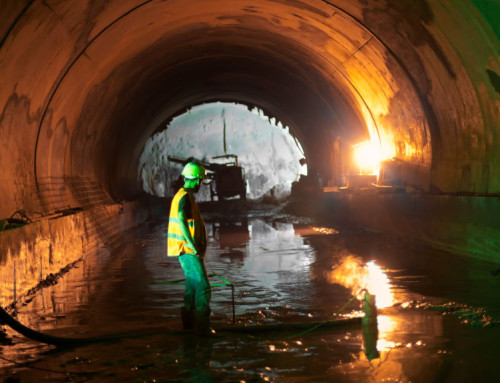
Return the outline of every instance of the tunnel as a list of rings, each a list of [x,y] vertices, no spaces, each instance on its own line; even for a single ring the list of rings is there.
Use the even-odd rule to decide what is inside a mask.
[[[216,102],[236,103],[260,110],[289,128],[290,135],[300,143],[310,174],[318,174],[314,187],[301,188],[292,205],[327,220],[361,226],[367,229],[411,239],[438,249],[481,261],[498,262],[500,197],[500,5],[495,0],[154,0],[73,0],[6,0],[0,7],[0,178],[0,219],[21,217],[27,225],[1,232],[3,306],[13,303],[46,277],[102,248],[113,249],[123,241],[122,231],[141,225],[161,210],[144,191],[137,172],[146,141],[166,128],[170,121],[196,106]],[[363,142],[372,144],[378,172],[366,176],[367,184],[352,169],[354,147]]]
[[[337,138],[346,149],[339,155],[346,156],[351,146],[368,139],[376,145],[379,159],[399,162],[400,182],[426,194],[496,196],[500,189],[497,161],[498,83],[498,26],[494,23],[496,6],[487,1],[435,4],[428,2],[299,2],[201,2],[186,6],[172,2],[133,2],[124,4],[83,2],[68,4],[32,1],[6,3],[3,10],[2,53],[2,178],[1,193],[3,197],[0,216],[5,217],[20,209],[45,215],[61,209],[84,208],[106,201],[135,200],[141,192],[137,179],[138,159],[147,139],[173,117],[195,105],[213,101],[230,101],[258,107],[288,126],[302,144],[309,167],[318,171],[326,187],[334,177],[334,143]]]

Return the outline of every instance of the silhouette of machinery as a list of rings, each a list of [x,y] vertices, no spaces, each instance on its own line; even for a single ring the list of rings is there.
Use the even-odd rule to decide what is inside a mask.
[[[213,157],[213,159],[227,159],[227,161],[222,163],[212,163],[199,160],[192,157],[186,159],[172,156],[168,156],[169,161],[184,165],[191,161],[196,161],[202,164],[206,168],[207,174],[206,180],[210,187],[211,199],[213,202],[216,196],[220,202],[221,201],[233,197],[238,197],[244,201],[246,198],[246,184],[244,170],[241,166],[238,165],[238,159],[237,155],[230,154]]]

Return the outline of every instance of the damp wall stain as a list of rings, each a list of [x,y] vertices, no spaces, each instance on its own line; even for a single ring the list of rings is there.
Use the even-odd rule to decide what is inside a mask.
[[[0,300],[0,304],[5,307],[22,298],[26,293],[40,282],[52,274],[57,274],[60,270],[90,253],[102,248],[112,249],[118,247],[121,243],[120,239],[124,231],[141,223],[146,217],[137,206],[137,203],[130,203],[101,206],[74,214],[55,218],[46,218],[21,227],[0,232]]]

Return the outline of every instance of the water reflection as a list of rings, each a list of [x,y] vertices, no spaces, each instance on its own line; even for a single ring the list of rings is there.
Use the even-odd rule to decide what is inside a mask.
[[[220,257],[229,259],[231,261],[236,261],[240,263],[242,262],[246,255],[246,246],[250,238],[248,230],[248,222],[246,218],[238,222],[212,222],[210,226],[211,230],[208,231],[209,236],[213,236],[218,243],[221,250]]]
[[[391,307],[394,301],[391,284],[387,275],[373,260],[365,264],[362,259],[353,255],[349,255],[339,259],[331,272],[327,273],[327,279],[332,283],[336,283],[350,289],[353,295],[358,296],[361,300],[364,295],[363,291],[367,291],[376,296],[377,304],[377,308]]]
[[[46,352],[54,349],[17,339],[14,346],[2,349],[0,355],[19,360],[33,360],[36,367],[57,366],[102,372],[87,381],[187,381],[191,380],[222,381],[345,381],[352,382],[409,381],[437,381],[448,373],[442,369],[457,350],[450,339],[460,339],[461,331],[457,324],[450,326],[450,321],[457,318],[448,311],[425,310],[437,298],[422,294],[415,286],[433,282],[403,263],[408,259],[417,258],[408,248],[394,246],[392,253],[375,251],[377,247],[388,245],[385,239],[370,239],[366,250],[360,247],[366,239],[361,236],[349,236],[332,228],[296,221],[291,218],[278,220],[271,216],[250,216],[231,220],[208,216],[209,245],[207,255],[207,270],[224,276],[235,285],[237,324],[303,322],[328,320],[351,298],[354,289],[327,275],[339,267],[347,254],[357,258],[359,269],[348,269],[343,273],[360,281],[367,287],[365,273],[376,275],[373,291],[379,285],[392,292],[394,305],[380,310],[373,325],[323,329],[303,334],[291,333],[217,335],[206,342],[170,331],[180,329],[179,309],[182,303],[183,287],[154,283],[169,280],[183,279],[177,259],[166,258],[166,222],[152,223],[131,233],[121,252],[88,259],[57,284],[45,289],[19,309],[19,314],[36,328],[55,331],[60,335],[93,335],[97,332],[159,326],[163,329],[152,336],[121,340],[117,343]],[[219,288],[213,291],[213,323],[219,326],[231,325],[231,290]],[[1,372],[23,381],[44,381],[36,374],[3,361]],[[355,316],[363,315],[360,299],[354,301],[340,314]],[[57,381],[53,374],[47,373],[45,381]],[[378,303],[383,301],[381,292],[374,292]],[[495,372],[492,363],[487,372]]]
[[[248,229],[248,222],[246,219],[238,222],[234,223],[217,222],[213,223],[213,234],[215,238],[218,242],[221,249],[227,249],[244,248],[250,239],[250,235]]]
[[[295,234],[294,228],[292,224],[278,222],[269,224],[262,220],[255,219],[250,221],[249,226],[250,239],[247,245],[247,255],[241,270],[244,273],[250,276],[257,277],[263,285],[269,288],[275,288],[281,282],[285,281],[295,272],[301,272],[302,276],[304,272],[309,273],[309,266],[313,259],[314,251],[309,244],[305,243],[303,238]]]
[[[280,303],[298,308],[296,296],[289,294],[292,290],[286,290],[291,278],[295,277],[305,272],[310,282],[311,276],[311,264],[317,261],[317,251],[324,253],[325,249],[312,247],[308,239],[312,236],[330,236],[339,232],[335,229],[278,222],[269,223],[262,219],[249,219],[247,231],[243,225],[225,225],[217,226],[213,233],[217,233],[220,247],[226,251],[220,255],[231,257],[236,248],[242,268],[238,271],[248,280],[252,278],[258,280],[259,288],[269,290],[268,294],[280,295]],[[356,293],[363,289],[367,289],[375,294],[378,308],[390,307],[394,301],[390,280],[385,271],[373,261],[365,262],[359,257],[351,256],[338,258],[334,270],[328,279],[331,284],[347,287]],[[380,322],[375,317],[375,321],[364,324],[359,346],[364,352],[364,358],[370,361],[380,357],[380,351],[389,351],[399,345],[392,339],[396,321],[390,316],[382,314]],[[340,305],[338,297],[321,294],[321,290],[314,290],[314,284],[309,284],[310,292],[321,296],[320,301],[330,300],[329,304]],[[275,352],[286,352],[288,347],[281,347],[271,344],[269,350]],[[346,315],[362,315],[354,306],[346,309]],[[259,309],[258,313],[265,319],[271,316],[268,312],[270,308],[267,304],[265,310]],[[317,301],[310,301],[309,310],[314,311]],[[257,301],[247,306],[249,310],[255,309]],[[274,314],[274,319],[283,320],[283,316],[278,318]],[[250,298],[250,293],[244,298]]]
[[[395,319],[390,316],[386,315],[378,315],[377,319],[379,336],[378,334],[377,350],[382,351],[387,351],[397,346],[397,343],[391,340],[393,331],[396,329],[396,323]]]

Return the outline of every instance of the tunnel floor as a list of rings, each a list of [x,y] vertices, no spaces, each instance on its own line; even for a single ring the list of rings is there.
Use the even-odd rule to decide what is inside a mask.
[[[301,217],[286,213],[278,206],[236,204],[203,209],[209,235],[207,271],[221,275],[234,285],[236,325],[319,322],[334,318],[362,317],[361,302],[356,299],[343,308],[352,297],[351,289],[331,280],[328,276],[337,264],[350,256],[363,264],[374,260],[388,278],[394,300],[392,306],[378,311],[376,331],[367,331],[360,323],[339,327],[319,327],[313,331],[293,330],[268,333],[230,333],[222,330],[233,325],[231,288],[220,286],[212,289],[212,324],[218,331],[207,339],[181,332],[180,313],[184,286],[162,282],[183,279],[177,259],[165,257],[167,218],[157,219],[124,234],[121,248],[110,253],[105,248],[81,261],[55,283],[43,288],[30,300],[17,307],[18,319],[38,330],[58,336],[83,337],[110,334],[124,334],[109,342],[69,348],[58,348],[33,342],[7,329],[7,334],[14,344],[0,346],[0,370],[5,382],[45,381],[112,382],[160,382],[173,381],[218,382],[325,382],[484,382],[499,381],[500,339],[500,277],[497,265],[436,250],[425,245],[359,228],[342,227],[310,217]],[[221,282],[213,276],[211,282]]]

